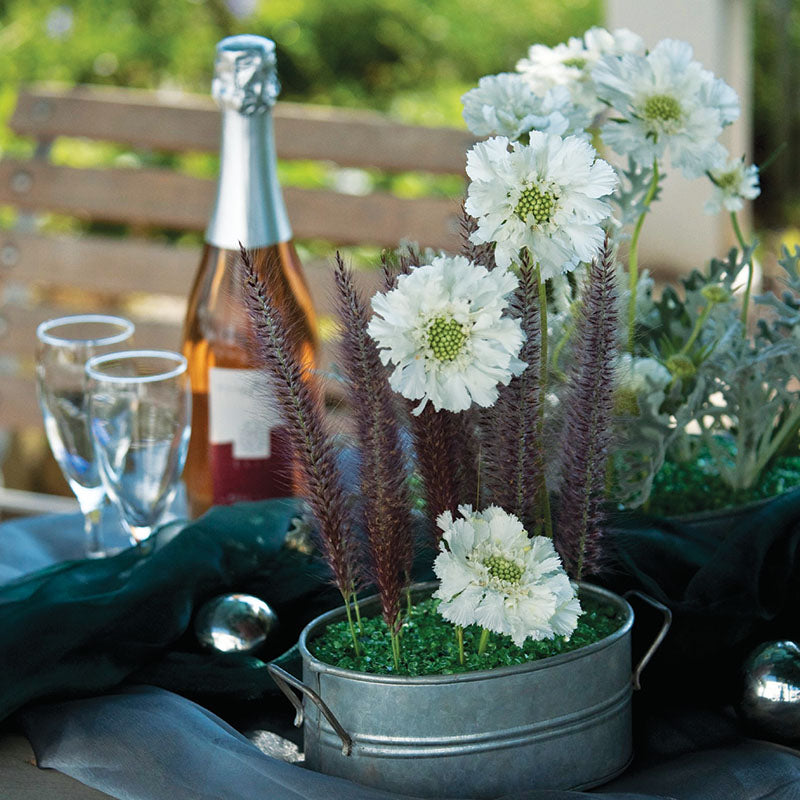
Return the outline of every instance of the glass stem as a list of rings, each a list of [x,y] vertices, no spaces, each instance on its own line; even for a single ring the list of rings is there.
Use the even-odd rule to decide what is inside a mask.
[[[86,554],[88,558],[100,558],[106,555],[104,546],[101,525],[102,505],[83,512],[85,538]]]

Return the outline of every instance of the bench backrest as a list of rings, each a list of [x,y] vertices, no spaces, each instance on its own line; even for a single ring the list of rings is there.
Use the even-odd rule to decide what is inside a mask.
[[[65,90],[31,88],[20,93],[10,124],[15,133],[36,140],[31,157],[0,160],[0,208],[10,205],[17,215],[15,226],[0,233],[0,430],[41,424],[33,384],[33,356],[36,324],[51,316],[82,311],[91,303],[136,319],[138,345],[178,347],[184,305],[199,258],[199,236],[188,247],[180,243],[180,232],[203,232],[212,207],[215,181],[170,164],[164,154],[217,153],[221,118],[211,99],[128,90],[81,87]],[[435,185],[433,195],[408,197],[369,188],[381,183],[380,175],[411,172],[464,178],[465,152],[474,140],[467,131],[397,124],[379,114],[279,103],[274,112],[278,157],[283,160],[320,162],[329,167],[369,170],[356,195],[332,188],[313,189],[284,186],[284,193],[296,240],[323,240],[332,246],[355,245],[396,246],[404,237],[438,249],[457,248],[458,211],[464,180],[443,181],[450,194]],[[67,164],[57,143],[64,137],[107,142],[129,151],[108,166],[83,166],[72,153]],[[304,262],[313,297],[323,319],[329,308],[331,283],[329,260]],[[376,272],[362,277],[366,290],[378,284]]]

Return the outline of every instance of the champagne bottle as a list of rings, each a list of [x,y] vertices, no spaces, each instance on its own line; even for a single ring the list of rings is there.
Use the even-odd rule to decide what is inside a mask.
[[[225,38],[217,46],[212,93],[222,111],[222,134],[219,178],[214,209],[207,230],[200,265],[189,299],[183,334],[183,351],[188,360],[193,396],[192,433],[184,475],[192,516],[214,504],[290,495],[293,489],[288,439],[280,424],[266,376],[258,369],[255,345],[247,312],[239,253],[240,242],[252,253],[255,266],[293,335],[299,357],[312,366],[317,350],[316,318],[296,251],[277,176],[271,110],[279,92],[274,43],[262,37],[242,35]]]

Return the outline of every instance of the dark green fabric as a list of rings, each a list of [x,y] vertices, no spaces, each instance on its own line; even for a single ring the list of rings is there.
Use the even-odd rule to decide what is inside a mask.
[[[285,533],[300,510],[297,499],[279,499],[215,508],[194,522],[164,526],[143,547],[129,549],[111,558],[65,562],[0,586],[0,721],[30,701],[95,695],[123,682],[156,684],[218,709],[278,691],[266,669],[266,661],[274,659],[291,672],[299,673],[300,662],[294,647],[301,629],[313,618],[341,603],[341,596],[328,581],[328,569],[319,558],[284,546]],[[267,601],[279,617],[279,626],[256,657],[240,654],[214,655],[199,648],[191,626],[194,612],[209,598],[232,590],[253,594]],[[415,580],[431,580],[431,552],[422,551],[413,574]]]
[[[257,590],[275,609],[283,623],[266,657],[275,656],[294,642],[300,625],[335,602],[335,593],[325,591],[321,564],[311,557],[282,547],[291,518],[297,514],[298,501],[284,499],[216,508],[176,533],[176,525],[166,526],[141,548],[132,548],[108,559],[64,562],[0,587],[0,720],[31,700],[98,693],[114,686],[140,671],[143,679],[152,671],[153,681],[167,687],[183,684],[202,694],[204,682],[234,687],[247,675],[250,682],[267,680],[262,662],[245,658],[216,659],[198,652],[189,629],[193,611],[207,599],[223,592]]]
[[[326,581],[325,567],[315,558],[281,546],[291,519],[297,513],[297,500],[277,500],[218,508],[181,529],[167,525],[146,548],[132,549],[106,560],[66,562],[0,587],[0,720],[30,701],[96,694],[126,681],[158,685],[212,705],[257,697],[275,690],[263,663],[291,648],[305,623],[339,602],[339,595]],[[615,590],[640,589],[670,606],[676,616],[671,633],[643,677],[646,698],[667,699],[676,693],[715,701],[733,698],[739,666],[750,648],[771,638],[800,638],[800,489],[755,507],[684,520],[664,520],[628,514],[613,517],[606,539],[610,553],[609,568],[599,581]],[[210,655],[199,650],[190,627],[195,608],[214,595],[234,590],[253,593],[271,603],[282,624],[259,657]],[[640,650],[647,646],[659,620],[646,606],[634,602],[637,614],[634,638]],[[420,553],[415,578],[430,578],[430,551]],[[286,668],[297,669],[291,652],[282,658]]]
[[[606,537],[610,563],[600,582],[620,593],[637,588],[670,607],[675,617],[669,635],[642,676],[644,696],[673,703],[675,696],[725,703],[736,699],[740,667],[747,654],[759,643],[773,639],[800,640],[800,489],[752,506],[683,518],[662,519],[630,514],[612,516]],[[660,617],[636,600],[632,601],[638,616],[633,641],[641,649],[648,645]]]

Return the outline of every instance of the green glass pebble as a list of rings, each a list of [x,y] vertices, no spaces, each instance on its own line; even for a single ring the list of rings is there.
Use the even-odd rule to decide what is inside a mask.
[[[406,621],[401,632],[401,661],[399,671],[394,668],[389,632],[381,617],[362,618],[363,633],[358,637],[363,651],[360,657],[355,656],[349,627],[346,621],[331,624],[323,634],[308,644],[312,655],[322,661],[342,668],[376,674],[397,674],[409,676],[436,674],[452,674],[526,663],[580,648],[604,638],[618,629],[623,622],[612,606],[599,604],[590,600],[582,600],[584,612],[572,637],[538,641],[526,641],[522,647],[516,647],[508,636],[492,634],[484,654],[479,657],[478,652],[481,629],[476,626],[465,628],[463,632],[465,663],[460,665],[454,627],[437,613],[438,600],[428,599],[413,606],[411,619]]]
[[[757,484],[749,490],[734,490],[724,482],[708,456],[701,453],[700,457],[690,462],[666,462],[654,479],[652,493],[646,508],[648,513],[658,516],[670,516],[722,509],[737,506],[778,495],[800,484],[800,457],[790,456],[778,458],[765,470]]]

